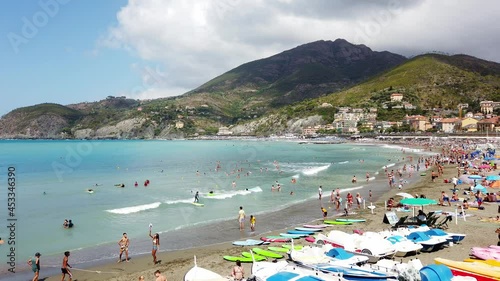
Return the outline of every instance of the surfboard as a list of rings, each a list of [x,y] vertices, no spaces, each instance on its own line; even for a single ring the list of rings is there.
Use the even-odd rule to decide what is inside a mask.
[[[244,256],[239,257],[233,256],[223,256],[223,259],[228,261],[235,262],[238,260],[243,263],[251,263],[253,262],[252,258],[242,257]]]
[[[270,236],[266,237],[262,237],[260,238],[262,241],[269,242],[283,243],[287,243],[291,241],[291,239],[290,238],[286,238],[279,236]]]
[[[302,226],[304,227],[309,228],[320,229],[325,228],[329,225],[322,224],[316,225],[309,224],[305,224],[305,225]]]
[[[281,247],[268,247],[268,250],[276,252],[286,253],[290,250],[289,249]]]
[[[284,233],[280,233],[280,236],[283,237],[288,238],[297,239],[307,236],[307,234],[294,234]]]
[[[283,255],[270,251],[259,248],[253,248],[252,251],[257,254],[266,257],[275,258],[280,259],[278,258],[283,258]]]
[[[300,250],[304,247],[301,245],[294,245],[294,249],[296,250]],[[291,245],[287,244],[283,245],[282,246],[282,247],[289,250],[290,248],[291,250]]]
[[[313,231],[309,231],[293,230],[288,230],[287,232],[288,234],[292,234],[305,235],[305,236],[310,235],[314,233]]]
[[[203,207],[205,205],[200,203],[193,203],[195,202],[191,203],[195,206],[199,207]]]
[[[314,232],[318,232],[322,231],[322,229],[316,228],[299,227],[298,227],[296,227],[295,230],[301,231]]]
[[[236,246],[252,246],[261,245],[268,242],[265,242],[260,240],[248,239],[244,241],[234,241],[232,244]]]
[[[359,222],[366,222],[366,219],[344,219],[340,218],[335,220],[338,222],[350,222],[354,223]]]
[[[255,260],[258,261],[262,261],[267,260],[267,257],[262,256],[254,253],[253,255]],[[246,257],[247,258],[252,258],[252,254],[249,252],[242,252],[242,256]]]
[[[351,222],[345,222],[335,221],[329,220],[325,220],[324,222],[325,224],[336,225],[349,225],[353,223]]]

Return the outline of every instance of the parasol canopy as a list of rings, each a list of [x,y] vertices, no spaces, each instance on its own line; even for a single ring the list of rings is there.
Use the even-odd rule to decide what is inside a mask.
[[[486,180],[491,181],[496,181],[500,180],[500,176],[498,175],[488,175],[486,178]]]
[[[433,205],[437,204],[437,201],[432,199],[422,198],[405,198],[400,201],[401,204],[411,206],[422,206]]]
[[[500,188],[500,181],[494,181],[494,182],[490,184],[490,188]]]
[[[487,193],[487,189],[483,186],[481,184],[477,184],[473,189],[474,192],[479,190],[480,191],[483,193]]]
[[[478,175],[471,175],[467,177],[470,179],[482,179],[482,177]]]
[[[491,167],[491,166],[487,164],[484,164],[478,167],[481,169],[490,169]]]

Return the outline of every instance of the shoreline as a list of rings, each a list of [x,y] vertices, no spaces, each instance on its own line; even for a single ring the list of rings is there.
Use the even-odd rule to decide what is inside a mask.
[[[187,248],[161,251],[157,254],[160,260],[171,262],[180,262],[191,266],[194,254],[205,256],[215,251],[238,256],[241,248],[232,246],[231,241],[246,239],[258,239],[263,236],[273,233],[279,234],[279,230],[288,228],[292,225],[299,225],[320,220],[321,214],[316,199],[311,198],[278,211],[273,211],[259,216],[257,225],[258,233],[238,233],[237,227],[232,220],[214,224],[210,226],[189,227],[185,230],[192,233],[185,233],[187,239],[193,239],[193,245]],[[117,264],[115,256],[98,261],[82,263],[77,266],[80,270],[72,271],[79,280],[110,280],[111,276],[103,277],[104,272],[114,272],[107,275],[114,275],[133,274],[140,269],[149,268],[162,268],[162,265],[153,266],[151,254],[147,253],[132,255],[130,263]],[[377,176],[377,179],[368,183],[373,191],[372,203],[380,201],[386,193],[390,190],[386,183],[385,176]],[[224,225],[228,235],[217,235],[213,241],[201,243],[190,236],[196,237],[200,231],[215,233],[220,230],[217,225]],[[53,265],[45,259],[45,264],[50,264],[42,267],[41,276],[51,276],[44,280],[58,280],[59,266]],[[329,206],[329,191],[325,190],[322,205]],[[166,244],[176,240],[170,239],[168,233],[162,235],[161,240]],[[368,197],[368,189],[365,183],[360,191],[364,198]],[[395,162],[394,170],[406,161]],[[281,213],[287,213],[288,220],[283,220]],[[354,206],[354,210],[361,214],[366,213],[368,209],[357,211]],[[27,269],[26,278],[32,275]],[[111,254],[117,254],[114,246]],[[384,144],[379,143],[369,144],[377,146]],[[358,185],[362,185],[365,181],[359,181]],[[341,196],[345,197],[346,191],[343,191]],[[421,180],[419,177],[412,185]],[[20,277],[22,273],[20,272],[15,277]],[[410,150],[414,148],[401,147]],[[203,267],[198,258],[198,264]],[[148,239],[146,244],[152,243]],[[417,154],[412,151],[408,154]],[[370,204],[367,198],[366,205]],[[223,242],[220,237],[225,237]],[[231,267],[231,263],[226,263]],[[360,145],[368,145],[364,143]]]

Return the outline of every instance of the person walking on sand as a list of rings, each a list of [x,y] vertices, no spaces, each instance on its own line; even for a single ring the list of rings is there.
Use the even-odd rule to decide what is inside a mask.
[[[38,281],[40,269],[40,259],[41,255],[38,251],[35,255],[35,257],[29,260],[28,261],[28,265],[30,265],[34,274],[32,281]]]
[[[157,259],[156,255],[158,248],[160,244],[160,240],[159,235],[160,234],[156,233],[153,235],[152,236],[151,229],[150,227],[149,231],[149,235],[152,239],[152,250],[153,262],[155,266],[157,263]]]
[[[160,270],[156,270],[154,273],[154,274],[156,278],[155,280],[158,281],[167,281],[167,278],[161,274]]]
[[[240,206],[240,211],[239,209],[238,217],[240,230],[241,232],[244,228],[244,220],[246,216],[245,217],[245,213],[242,206]]]
[[[68,274],[69,280],[70,281],[72,281],[72,274],[68,267],[71,268],[73,267],[69,265],[69,260],[70,252],[68,251],[66,251],[63,258],[62,265],[61,269],[62,275],[61,281],[64,281],[65,279],[66,274]]]
[[[236,261],[236,265],[233,267],[231,275],[234,279],[235,281],[239,281],[243,280],[244,276],[244,270],[242,266],[241,267],[241,262],[242,261],[238,260]]]
[[[250,223],[251,231],[255,231],[255,226],[256,220],[255,216],[251,215],[250,218]]]
[[[120,251],[119,258],[118,262],[121,262],[123,253],[125,253],[126,260],[127,262],[129,261],[128,254],[128,249],[130,242],[129,238],[127,237],[127,233],[123,233],[123,234],[122,238],[118,241],[118,245],[120,246]]]

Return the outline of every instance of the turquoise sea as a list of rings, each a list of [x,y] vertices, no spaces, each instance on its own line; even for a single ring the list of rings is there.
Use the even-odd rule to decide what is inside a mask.
[[[328,197],[334,188],[359,192],[366,197],[368,193],[367,188],[386,188],[383,167],[396,165],[404,156],[400,147],[344,144],[318,145],[279,141],[91,141],[6,141],[0,141],[0,225],[0,238],[8,238],[7,178],[9,166],[15,168],[16,186],[15,233],[18,270],[25,269],[25,261],[36,252],[41,252],[46,262],[57,256],[57,264],[62,251],[71,250],[73,263],[90,263],[117,257],[116,244],[123,232],[127,232],[132,242],[131,255],[149,252],[148,225],[152,223],[154,232],[159,232],[163,240],[162,251],[188,247],[194,243],[177,238],[173,244],[175,233],[210,225],[229,223],[225,230],[211,235],[222,241],[227,234],[238,233],[236,219],[239,206],[243,206],[248,216],[254,213],[257,217],[303,203],[316,197],[319,185],[323,185],[324,197]],[[5,273],[7,246],[1,245],[1,270]],[[200,201],[205,207],[197,207],[191,204],[196,191],[200,192]],[[63,219],[71,219],[75,225],[73,229],[63,229]],[[191,232],[193,238],[203,245],[205,234]],[[271,192],[271,185],[278,182],[282,187],[281,192]],[[351,184],[354,174],[358,179],[358,184]],[[365,175],[368,171],[370,179],[367,183]],[[305,219],[297,216],[290,221]],[[89,188],[95,191],[91,194],[87,192]],[[144,187],[146,179],[151,183]],[[124,188],[114,186],[123,183]],[[215,196],[207,196],[211,190]]]

